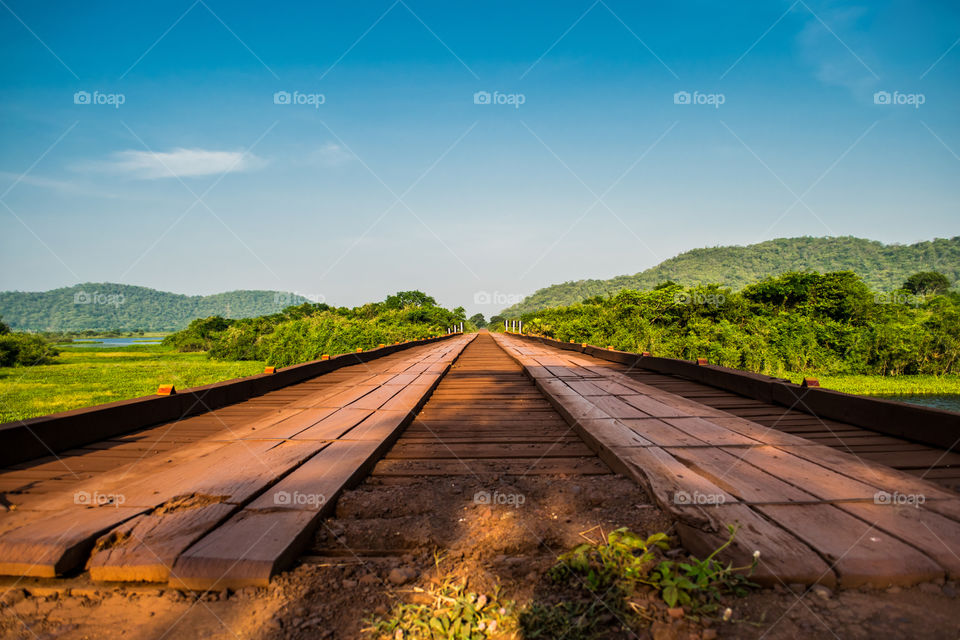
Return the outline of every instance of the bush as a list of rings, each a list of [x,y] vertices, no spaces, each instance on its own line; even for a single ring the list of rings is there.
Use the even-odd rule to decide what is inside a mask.
[[[7,333],[0,335],[0,366],[6,367],[17,366],[29,366],[52,363],[53,358],[60,353],[39,335],[20,333]]]
[[[853,272],[826,273],[797,272],[763,280],[737,293],[714,286],[687,288],[668,282],[651,291],[622,291],[608,298],[597,297],[578,304],[523,315],[524,326],[531,332],[566,341],[570,339],[632,351],[649,351],[659,356],[690,359],[704,356],[712,363],[774,375],[790,372],[815,372],[835,374],[941,374],[960,372],[960,297],[951,292],[924,300],[901,296],[875,296]]]

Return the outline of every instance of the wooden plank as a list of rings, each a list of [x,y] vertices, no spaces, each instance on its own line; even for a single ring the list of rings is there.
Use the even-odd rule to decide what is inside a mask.
[[[179,556],[169,579],[172,587],[200,590],[230,588],[251,585],[265,586],[275,573],[289,564],[307,544],[317,523],[333,506],[338,495],[348,484],[364,475],[381,445],[376,441],[336,442],[315,456],[244,509]]]
[[[82,564],[98,536],[118,523],[138,515],[143,509],[132,507],[101,506],[89,508],[76,506],[5,533],[0,538],[0,574],[48,578],[57,576]]]
[[[219,502],[207,504],[199,502],[168,512],[158,509],[150,513],[139,515],[99,538],[87,565],[92,581],[121,581],[168,582],[170,570],[179,554],[225,519],[239,507]]]

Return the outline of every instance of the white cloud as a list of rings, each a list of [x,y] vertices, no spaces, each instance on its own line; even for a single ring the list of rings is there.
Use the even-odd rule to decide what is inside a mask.
[[[167,152],[156,152],[133,150],[116,152],[109,161],[93,164],[91,168],[101,171],[124,174],[134,178],[143,179],[213,175],[254,170],[266,165],[266,161],[252,154],[245,154],[241,151],[222,151],[178,148]]]
[[[342,165],[354,159],[356,157],[342,146],[332,142],[328,142],[311,154],[312,161],[323,166],[329,167]]]

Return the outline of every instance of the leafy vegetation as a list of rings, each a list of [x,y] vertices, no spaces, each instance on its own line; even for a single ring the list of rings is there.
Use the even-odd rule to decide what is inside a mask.
[[[681,614],[707,618],[756,586],[748,579],[760,559],[757,551],[751,564],[740,568],[716,559],[734,540],[736,528],[730,525],[728,540],[703,560],[690,556],[680,560],[682,549],[671,550],[667,533],[655,533],[645,538],[623,527],[613,531],[596,542],[583,544],[560,556],[545,577],[549,592],[540,592],[535,601],[522,607],[503,597],[498,586],[489,594],[470,592],[467,583],[448,575],[433,581],[428,589],[413,587],[410,602],[398,602],[388,613],[368,619],[364,635],[381,640],[412,639],[465,639],[508,638],[589,640],[643,634],[653,621],[670,619],[668,608],[683,607]],[[441,558],[436,556],[438,575]]]
[[[0,310],[13,329],[50,332],[105,331],[125,332],[134,331],[172,331],[182,329],[194,318],[218,315],[228,318],[244,318],[277,312],[288,305],[306,302],[305,298],[289,293],[270,291],[242,290],[206,296],[189,296],[159,291],[150,288],[112,283],[84,283],[79,285],[42,292],[0,292]]]
[[[583,280],[554,285],[538,290],[516,305],[502,311],[501,315],[512,317],[552,307],[568,306],[596,296],[613,294],[623,290],[646,291],[665,281],[672,281],[688,287],[714,283],[726,288],[738,290],[761,279],[793,271],[815,271],[826,272],[850,270],[859,274],[870,289],[881,292],[896,291],[910,274],[926,270],[936,270],[955,283],[960,279],[960,237],[941,239],[909,245],[886,245],[879,242],[851,237],[800,237],[773,240],[752,245],[705,248],[688,251],[637,274],[620,276],[607,280]]]
[[[547,575],[561,595],[552,604],[537,602],[520,614],[520,624],[526,638],[552,638],[561,636],[584,639],[608,637],[610,624],[625,625],[635,632],[648,627],[650,622],[664,616],[664,607],[683,607],[686,613],[709,616],[726,604],[727,599],[746,595],[749,589],[758,586],[748,581],[759,560],[758,552],[749,566],[737,567],[717,561],[717,556],[732,543],[736,533],[735,527],[729,526],[729,539],[703,561],[690,555],[685,561],[668,558],[669,538],[665,533],[656,533],[645,538],[624,528],[617,529],[596,543],[583,544],[560,556]]]
[[[499,588],[495,588],[491,594],[469,592],[466,582],[459,582],[447,575],[436,585],[427,590],[414,587],[417,603],[397,603],[385,617],[373,617],[364,631],[368,637],[389,640],[403,639],[414,640],[482,640],[488,638],[511,637],[516,627],[514,602],[502,600]],[[441,559],[438,555],[435,560],[439,568]]]
[[[42,337],[29,334],[11,332],[10,328],[0,318],[0,367],[29,366],[48,363],[58,354],[57,350]]]
[[[650,291],[622,291],[610,297],[595,297],[582,303],[522,315],[525,331],[566,341],[570,339],[662,356],[689,359],[705,356],[711,363],[773,375],[811,372],[825,375],[902,374],[946,375],[960,373],[960,295],[953,291],[940,295],[918,296],[902,289],[888,295],[875,294],[852,272],[817,273],[793,272],[760,281],[737,292],[714,285],[687,288],[667,282]]]
[[[24,367],[0,367],[0,422],[19,420],[82,407],[153,394],[160,384],[174,384],[179,390],[263,372],[263,362],[220,362],[211,360],[203,353],[179,353],[167,347],[157,346],[133,346],[117,348],[85,347],[60,347],[60,354],[49,364]]]
[[[307,303],[286,308],[280,313],[248,319],[232,320],[217,316],[195,320],[185,329],[165,338],[164,344],[182,351],[208,351],[212,358],[223,360],[249,360],[264,361],[273,366],[285,366],[317,359],[322,355],[350,352],[358,348],[366,349],[399,341],[420,339],[445,333],[447,328],[466,320],[463,308],[448,310],[439,306],[433,298],[417,290],[389,295],[385,301],[352,308]]]

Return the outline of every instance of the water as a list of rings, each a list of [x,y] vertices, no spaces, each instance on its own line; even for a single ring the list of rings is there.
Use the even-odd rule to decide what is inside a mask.
[[[941,395],[891,395],[877,396],[885,399],[952,411],[960,412],[960,394],[943,394]]]
[[[121,338],[106,338],[84,339],[75,339],[69,346],[96,347],[123,347],[137,345],[156,345],[161,343],[162,338],[152,337],[125,337]]]

